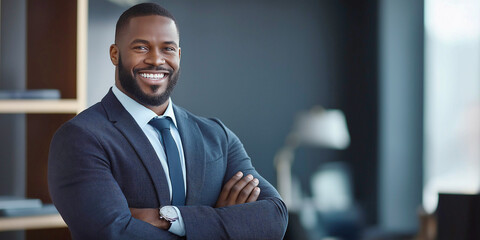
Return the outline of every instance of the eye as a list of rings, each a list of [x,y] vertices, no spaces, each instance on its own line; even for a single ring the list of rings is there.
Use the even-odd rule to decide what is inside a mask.
[[[145,52],[143,51],[148,51],[148,47],[141,45],[139,46],[134,46],[133,49],[136,49],[134,50]]]
[[[166,47],[165,50],[168,51],[175,51],[177,50],[173,47]]]

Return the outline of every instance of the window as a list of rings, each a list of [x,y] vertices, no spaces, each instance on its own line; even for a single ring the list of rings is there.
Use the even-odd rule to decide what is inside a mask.
[[[480,0],[425,0],[425,116],[424,183],[423,204],[426,211],[431,213],[436,209],[438,192],[463,193],[478,193],[480,186],[480,44]]]

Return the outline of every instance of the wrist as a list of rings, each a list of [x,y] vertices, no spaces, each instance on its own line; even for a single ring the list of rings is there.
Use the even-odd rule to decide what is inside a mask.
[[[185,227],[181,213],[177,206],[171,206],[175,211],[176,213],[176,217],[175,215],[176,220],[173,222],[171,222],[170,228],[167,230],[170,232],[178,236],[183,237],[185,236]]]
[[[171,226],[171,222],[168,221],[164,219],[160,218],[159,221],[159,225],[155,227],[157,227],[164,230],[168,231],[169,230]]]

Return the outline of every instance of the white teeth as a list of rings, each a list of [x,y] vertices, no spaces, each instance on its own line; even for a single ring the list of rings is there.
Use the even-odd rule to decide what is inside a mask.
[[[157,80],[162,78],[166,75],[163,73],[157,74],[153,74],[141,73],[140,75],[145,78],[153,79]]]

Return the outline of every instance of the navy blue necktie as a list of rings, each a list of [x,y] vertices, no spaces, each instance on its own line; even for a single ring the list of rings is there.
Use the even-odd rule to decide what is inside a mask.
[[[166,154],[169,171],[170,179],[172,187],[172,205],[176,206],[180,206],[185,205],[185,191],[183,175],[178,149],[174,140],[170,132],[170,118],[154,118],[148,123],[157,129],[161,134],[163,141],[163,145]]]

